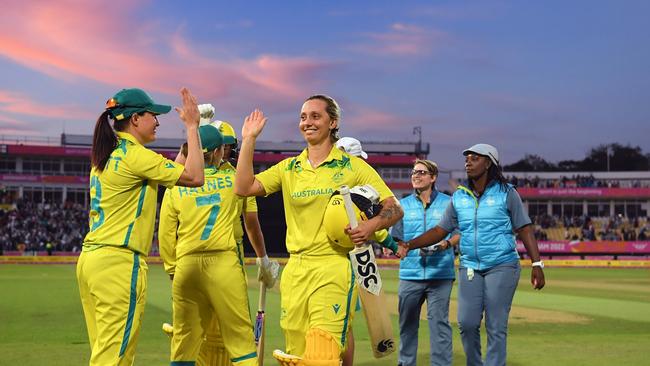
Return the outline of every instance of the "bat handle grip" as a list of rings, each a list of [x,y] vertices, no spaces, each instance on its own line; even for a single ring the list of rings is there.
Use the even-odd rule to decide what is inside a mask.
[[[340,187],[340,192],[343,199],[344,205],[349,222],[351,228],[353,229],[357,227],[358,225],[355,212],[353,207],[353,203],[351,197],[349,187],[345,185]]]
[[[258,306],[258,310],[264,312],[265,310],[266,287],[265,283],[262,281],[260,281],[260,292]]]

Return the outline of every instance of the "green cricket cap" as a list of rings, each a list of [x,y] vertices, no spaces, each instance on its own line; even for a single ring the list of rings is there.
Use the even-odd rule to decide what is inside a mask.
[[[122,89],[106,102],[106,108],[110,113],[112,118],[119,121],[130,118],[134,113],[149,112],[156,115],[168,113],[172,107],[168,105],[156,104],[147,93],[141,89],[135,88],[129,89]]]
[[[199,132],[201,143],[203,148],[203,152],[209,152],[213,151],[223,145],[224,139],[223,135],[217,128],[212,125],[204,125],[199,127]]]

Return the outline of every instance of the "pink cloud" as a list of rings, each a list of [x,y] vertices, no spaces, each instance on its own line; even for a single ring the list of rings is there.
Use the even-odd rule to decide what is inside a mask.
[[[361,126],[366,127],[379,128],[384,129],[398,126],[405,122],[408,118],[404,116],[378,110],[375,108],[359,105],[352,105],[348,110],[349,114],[344,111],[342,118],[342,123],[341,128]]]
[[[31,100],[26,96],[19,93],[4,90],[0,90],[0,111],[8,112],[14,114],[51,118],[68,118],[72,115],[82,118],[92,118],[91,114],[77,107],[69,105],[57,105]],[[5,117],[5,121],[10,117]]]
[[[40,131],[36,131],[25,129],[6,128],[1,125],[0,126],[0,135],[7,135],[9,139],[5,141],[8,142],[12,142],[11,138],[13,137],[20,136],[40,136],[41,132]],[[15,143],[20,143],[21,141],[16,139]]]
[[[6,115],[0,114],[0,140],[4,140],[6,142],[11,142],[11,136],[16,136],[37,135],[41,133],[41,131],[38,131],[32,128],[28,122],[22,121]],[[5,140],[8,138],[10,140]],[[1,136],[6,135],[8,136]]]
[[[182,25],[172,31],[135,13],[142,6],[137,1],[87,2],[65,0],[55,2],[47,1],[24,1],[3,5],[4,21],[0,25],[0,54],[20,64],[55,78],[70,82],[87,79],[116,87],[137,86],[150,91],[176,95],[181,86],[187,86],[204,101],[218,99],[220,107],[240,106],[242,96],[249,100],[266,100],[281,108],[294,107],[296,96],[303,97],[320,82],[313,77],[331,65],[327,63],[309,58],[295,58],[270,55],[261,55],[248,58],[209,54],[184,36]]]
[[[5,115],[0,115],[0,122],[4,125],[19,126],[17,127],[23,126],[25,127],[29,124],[27,123]]]
[[[354,45],[354,49],[360,50],[368,53],[389,56],[424,56],[433,52],[435,48],[448,39],[449,35],[441,30],[433,29],[429,29],[413,25],[401,23],[393,23],[387,31],[379,33],[369,33],[364,35],[368,40],[366,43]]]

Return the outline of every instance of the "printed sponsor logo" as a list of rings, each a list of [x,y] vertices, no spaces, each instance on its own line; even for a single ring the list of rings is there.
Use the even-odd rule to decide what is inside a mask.
[[[291,197],[294,199],[307,198],[315,196],[324,195],[330,195],[335,191],[331,188],[320,188],[316,189],[312,189],[294,192],[291,193]]]

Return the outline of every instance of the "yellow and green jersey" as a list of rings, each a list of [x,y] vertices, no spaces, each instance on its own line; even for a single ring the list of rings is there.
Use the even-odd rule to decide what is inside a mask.
[[[173,188],[183,171],[184,167],[144,147],[131,134],[117,131],[118,144],[102,172],[92,167],[90,175],[90,194],[89,231],[84,240],[84,250],[92,250],[97,247],[107,245],[127,248],[146,256],[151,248],[155,221],[158,184]]]
[[[242,243],[244,234],[244,229],[243,224],[241,218],[242,213],[258,212],[257,204],[255,196],[250,196],[252,197],[247,197],[241,201],[241,205],[238,207],[238,211],[237,215],[235,219],[234,234],[235,240],[238,243]],[[235,167],[227,161],[221,164],[219,168],[221,170],[225,170],[229,169],[235,172]]]
[[[362,159],[348,154],[333,146],[328,156],[318,167],[313,168],[308,160],[306,148],[298,157],[285,159],[267,170],[256,175],[257,180],[263,185],[267,195],[282,190],[283,200],[287,227],[286,242],[288,251],[293,254],[324,255],[339,253],[344,254],[348,250],[330,242],[322,225],[324,215],[330,196],[344,184],[350,187],[366,184],[370,184],[379,192],[381,201],[394,195],[383,181],[375,170]]]
[[[185,255],[202,252],[236,250],[236,244],[234,236],[234,224],[242,204],[243,198],[235,194],[233,188],[234,184],[235,170],[226,168],[221,169],[212,166],[204,168],[205,184],[201,187],[175,187],[166,191],[163,200],[160,213],[159,234],[160,253],[165,265],[165,270],[169,273],[174,273],[176,261]]]

